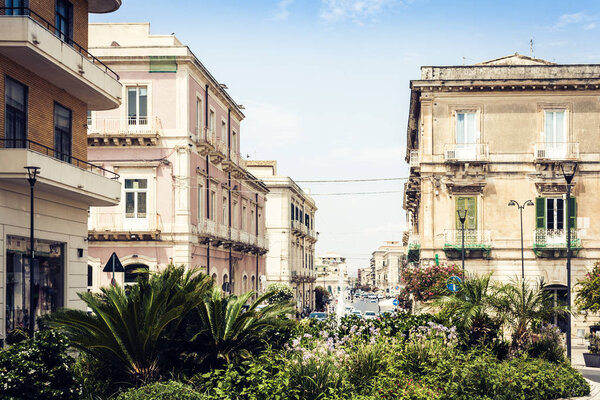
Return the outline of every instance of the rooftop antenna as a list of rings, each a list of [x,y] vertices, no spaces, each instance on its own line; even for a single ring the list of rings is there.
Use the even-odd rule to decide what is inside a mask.
[[[530,48],[530,54],[532,58],[535,58],[534,47],[534,40],[532,37],[529,42]]]

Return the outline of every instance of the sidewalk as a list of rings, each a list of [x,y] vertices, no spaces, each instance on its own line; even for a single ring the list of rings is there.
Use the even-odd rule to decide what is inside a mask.
[[[588,351],[586,345],[572,345],[572,366],[582,373],[590,385],[591,390],[589,396],[577,398],[577,400],[600,400],[600,368],[595,368],[585,367],[583,356],[583,353]]]

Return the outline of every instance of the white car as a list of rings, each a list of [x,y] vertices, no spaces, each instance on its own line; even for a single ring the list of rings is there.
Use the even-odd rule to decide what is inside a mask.
[[[357,316],[357,317],[362,319],[363,317],[362,312],[358,310],[353,310],[351,314]]]
[[[377,313],[373,311],[366,311],[364,317],[365,320],[372,320],[377,319]]]

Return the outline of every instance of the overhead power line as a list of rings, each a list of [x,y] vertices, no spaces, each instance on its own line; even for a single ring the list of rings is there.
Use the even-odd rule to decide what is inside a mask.
[[[300,183],[333,183],[356,182],[364,182],[387,181],[391,181],[408,180],[408,177],[394,177],[392,178],[376,178],[354,179],[343,179],[321,180],[295,180],[295,182]]]
[[[365,195],[382,194],[399,193],[403,193],[403,191],[401,190],[393,190],[391,191],[383,191],[361,192],[351,192],[329,193],[311,193],[310,196],[335,196],[356,195]]]

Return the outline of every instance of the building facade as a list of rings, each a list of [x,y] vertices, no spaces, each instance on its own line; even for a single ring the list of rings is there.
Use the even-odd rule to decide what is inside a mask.
[[[573,285],[591,268],[599,256],[600,228],[595,226],[592,217],[597,210],[600,169],[600,142],[596,139],[600,117],[600,65],[559,65],[517,54],[471,66],[421,67],[421,80],[411,81],[411,94],[407,138],[407,161],[410,165],[410,177],[405,189],[404,205],[409,221],[408,260],[415,263],[433,263],[436,256],[448,262],[460,263],[463,225],[458,213],[464,218],[466,268],[468,272],[484,273],[491,272],[496,280],[508,281],[521,276],[521,232],[519,210],[507,204],[513,199],[522,205],[529,199],[534,206],[523,209],[524,271],[525,279],[543,278],[558,305],[565,301],[567,290],[566,251],[566,227],[571,226],[573,252],[572,269]],[[569,169],[575,163],[578,167],[572,184],[570,212],[567,216],[567,185],[561,167]],[[581,318],[575,316],[572,332],[581,335],[585,325]],[[562,330],[566,329],[565,321],[555,320]]]
[[[87,162],[86,111],[112,109],[120,105],[121,86],[118,75],[101,63],[88,52],[88,14],[116,11],[121,5],[121,0],[41,0],[39,1],[1,2],[0,19],[0,342],[13,328],[29,329],[32,308],[36,317],[62,307],[84,309],[85,305],[76,294],[87,289],[87,218],[89,206],[110,206],[118,203],[120,188],[117,174]],[[26,167],[37,167],[38,172],[31,191]],[[34,205],[34,247],[30,241],[31,201]],[[29,284],[33,272],[33,288]]]
[[[346,258],[334,252],[327,252],[327,253],[317,256],[315,267],[317,278],[316,285],[324,288],[335,298],[344,294],[344,291],[350,289],[351,285],[347,269]]]
[[[315,227],[315,216],[317,209],[314,200],[299,187],[290,177],[277,175],[277,161],[247,161],[248,170],[258,178],[262,180],[269,190],[267,195],[266,226],[270,248],[267,256],[266,267],[267,283],[283,283],[293,288],[295,294],[297,309],[307,308],[314,309],[315,301],[315,295],[314,291],[316,275],[314,266],[315,258],[315,247],[317,240],[317,233]]]
[[[389,294],[396,294],[400,291],[401,277],[401,270],[403,266],[404,254],[404,246],[398,241],[387,241],[372,253],[371,263],[374,267],[375,279],[375,287]]]
[[[194,54],[173,35],[151,35],[149,23],[124,24],[90,24],[91,46],[101,60],[121,75],[123,105],[118,109],[106,112],[93,112],[89,115],[87,136],[89,157],[108,168],[118,171],[123,185],[120,202],[116,207],[91,210],[89,224],[91,286],[96,287],[108,284],[111,274],[102,272],[103,267],[114,250],[127,270],[115,278],[125,283],[135,280],[134,270],[141,268],[155,269],[172,264],[201,269],[213,277],[216,283],[225,290],[236,294],[250,290],[262,290],[267,244],[265,232],[265,203],[267,188],[248,172],[240,152],[240,126],[244,116],[239,105],[228,95],[225,85],[218,82]]]

